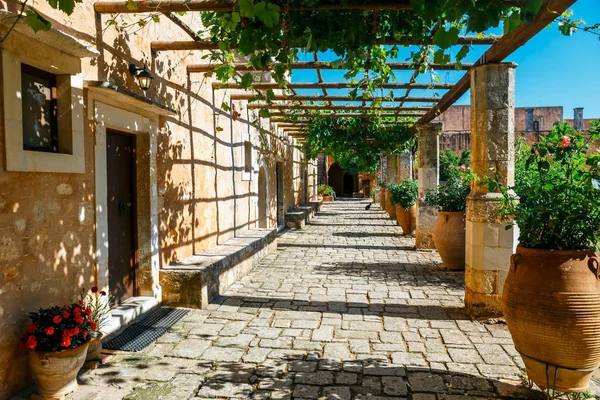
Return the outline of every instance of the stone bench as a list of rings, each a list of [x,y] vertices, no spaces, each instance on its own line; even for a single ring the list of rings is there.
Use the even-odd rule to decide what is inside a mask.
[[[245,275],[267,255],[275,252],[277,248],[277,231],[269,229],[254,229],[242,233],[224,243],[208,249],[196,255],[191,256],[179,262],[173,263],[161,269],[159,275],[163,294],[162,298],[165,305],[195,308],[206,308],[211,300],[222,293],[235,282]]]
[[[313,208],[313,213],[315,213],[319,212],[323,203],[323,201],[311,201],[307,203]]]
[[[291,229],[302,229],[306,224],[312,211],[309,207],[298,207],[286,212],[285,217],[285,224],[286,228]]]

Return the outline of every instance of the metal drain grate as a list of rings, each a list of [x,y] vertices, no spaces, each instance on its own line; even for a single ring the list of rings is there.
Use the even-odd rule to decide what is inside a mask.
[[[103,348],[108,349],[135,352],[141,351],[166,333],[175,324],[187,314],[190,310],[162,307],[151,311],[140,321],[126,328],[122,333],[102,344]]]

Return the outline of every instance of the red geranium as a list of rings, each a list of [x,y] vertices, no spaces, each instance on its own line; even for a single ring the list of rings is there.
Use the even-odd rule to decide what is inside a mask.
[[[106,291],[102,291],[100,292],[101,296],[106,296]]]
[[[25,344],[25,345],[28,349],[33,350],[37,347],[37,341],[35,336],[34,335],[30,335],[27,340]]]
[[[70,316],[70,314],[66,311],[63,312],[63,317],[64,319],[68,319]]]
[[[67,336],[64,336],[60,344],[61,347],[67,348],[71,346],[71,338]]]
[[[45,330],[44,330],[46,334],[50,336],[54,334],[55,328],[52,326],[47,327]]]
[[[27,331],[30,334],[34,333],[37,327],[35,323],[32,323],[28,326]]]
[[[91,316],[93,312],[91,308],[87,308],[86,307],[85,314],[89,316],[90,314]]]
[[[97,293],[98,291],[98,287],[95,286],[91,288],[91,292],[93,293]]]
[[[84,330],[82,333],[83,337],[86,338],[87,338],[88,333],[87,330]]]
[[[75,322],[79,324],[83,324],[84,322],[84,318],[80,315],[76,315],[74,318]]]
[[[90,324],[90,328],[92,331],[96,331],[97,325],[95,322],[91,322]]]
[[[73,310],[73,314],[76,316],[81,314],[82,310],[80,307],[74,307]]]
[[[62,317],[60,315],[55,315],[57,316],[54,316],[53,321],[55,324],[59,324],[62,320]]]

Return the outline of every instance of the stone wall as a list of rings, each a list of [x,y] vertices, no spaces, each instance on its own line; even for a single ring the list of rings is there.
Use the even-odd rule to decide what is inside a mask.
[[[151,22],[143,28],[134,25],[140,16],[118,16],[116,22],[128,21],[130,28],[121,31],[107,24],[110,15],[96,20],[91,0],[76,5],[75,13],[68,19],[42,2],[36,5],[53,23],[54,28],[95,45],[100,54],[97,58],[83,58],[80,65],[82,82],[108,81],[140,97],[175,110],[173,115],[157,115],[139,100],[121,102],[109,95],[90,101],[92,89],[84,91],[77,99],[84,106],[84,137],[85,171],[81,173],[8,172],[6,166],[4,108],[0,107],[0,307],[0,399],[5,399],[29,382],[26,353],[18,348],[17,341],[27,325],[27,312],[37,308],[75,301],[80,289],[102,284],[101,273],[106,266],[97,263],[105,248],[96,240],[98,208],[95,183],[104,176],[98,168],[97,156],[99,128],[110,127],[111,121],[99,122],[104,116],[96,114],[96,104],[105,103],[148,121],[157,120],[155,131],[149,142],[138,140],[138,167],[148,158],[155,159],[156,168],[145,171],[146,182],[138,195],[152,197],[157,213],[156,233],[149,220],[138,220],[139,240],[148,241],[148,255],[140,250],[139,258],[142,263],[148,262],[148,273],[137,287],[147,295],[160,296],[156,269],[232,238],[238,233],[257,227],[258,171],[261,165],[267,170],[267,195],[269,227],[276,228],[276,187],[275,162],[285,161],[285,205],[288,210],[304,201],[302,168],[307,168],[309,201],[315,197],[316,163],[304,160],[292,139],[286,144],[268,120],[260,120],[261,130],[251,123],[259,118],[241,101],[230,102],[231,90],[212,89],[213,80],[200,74],[187,74],[186,65],[205,62],[202,52],[181,51],[152,54],[149,47],[152,40],[190,40],[181,30],[164,17],[157,23]],[[144,94],[127,69],[131,63],[138,65],[147,64],[154,78],[153,86]],[[253,147],[252,173],[244,172],[244,143],[248,139]],[[222,103],[233,105],[239,117],[234,120],[230,113],[222,110]],[[198,26],[198,14],[184,17],[191,25]],[[29,40],[26,50],[35,53],[36,40]],[[63,53],[50,51],[48,56],[59,61]],[[3,8],[13,10],[13,3],[2,3]],[[140,210],[139,215],[150,215],[150,210]],[[129,133],[136,134],[139,127],[132,127]]]

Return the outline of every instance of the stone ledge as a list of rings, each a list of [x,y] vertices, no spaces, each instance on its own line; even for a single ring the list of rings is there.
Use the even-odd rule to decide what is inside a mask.
[[[323,201],[311,201],[307,203],[313,208],[313,212],[315,213],[319,211],[320,211],[321,207],[323,203]]]
[[[199,254],[191,256],[180,262],[170,264],[160,270],[160,282],[163,292],[163,303],[167,305],[197,308],[206,308],[211,299],[219,295],[235,282],[245,275],[265,256],[276,250],[277,231],[269,229],[254,229],[242,233],[238,236],[224,243],[208,249]]]

